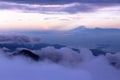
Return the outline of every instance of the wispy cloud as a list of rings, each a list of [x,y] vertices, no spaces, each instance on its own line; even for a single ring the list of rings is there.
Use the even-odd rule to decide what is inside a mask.
[[[23,12],[30,12],[45,13],[53,13],[51,14],[56,13],[68,13],[72,14],[82,12],[82,13],[85,12],[93,12],[105,7],[114,6],[118,6],[118,4],[116,3],[109,4],[103,3],[96,4],[94,3],[81,3],[75,2],[77,3],[63,4],[58,4],[50,5],[46,4],[48,5],[33,4],[22,4],[18,3],[6,2],[0,2],[0,9],[8,9],[17,10],[21,10]]]
[[[11,2],[22,3],[35,4],[65,4],[77,2],[82,3],[120,3],[120,0],[0,0],[1,1]]]

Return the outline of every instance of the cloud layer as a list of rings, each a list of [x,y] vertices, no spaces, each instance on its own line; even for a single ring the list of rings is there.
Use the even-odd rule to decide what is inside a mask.
[[[115,1],[109,0],[91,0],[93,1],[85,0],[52,0],[54,1],[48,0],[45,1],[41,0],[23,0],[4,0],[6,1],[1,0],[0,3],[0,26],[4,26],[2,27],[0,27],[1,29],[36,29],[56,29],[61,30],[70,29],[75,27],[81,25],[92,27],[99,27],[97,26],[104,27],[120,27],[119,24],[119,18],[120,6],[119,0],[113,0]],[[12,16],[9,16],[10,15]],[[58,18],[55,18],[56,17]],[[74,22],[76,23],[73,23]],[[12,25],[14,26],[11,26]],[[30,25],[30,28],[29,27]],[[64,27],[65,26],[67,27]]]
[[[120,78],[119,73],[120,75],[120,70],[114,67],[109,64],[106,56],[101,56],[95,57],[91,59],[91,56],[94,56],[90,54],[91,52],[87,49],[82,49],[80,54],[76,53],[71,50],[67,48],[63,48],[58,50],[60,50],[60,51],[63,56],[63,63],[65,62],[65,65],[57,64],[50,62],[46,60],[47,61],[36,62],[36,63],[31,60],[27,59],[24,56],[12,58],[7,58],[2,54],[11,54],[11,52],[4,52],[1,48],[0,51],[0,65],[1,63],[0,70],[0,75],[2,80],[34,80],[32,79],[39,80],[119,80]],[[51,47],[47,47],[49,48],[43,48],[41,51],[43,52],[44,51],[43,55],[51,56],[54,60],[55,58],[53,55],[59,54],[54,51],[56,51],[59,49],[55,49]],[[112,57],[111,58],[109,54],[108,57],[113,59],[110,60],[112,61],[116,60],[118,64],[119,62],[120,56],[119,54]],[[83,60],[78,63],[73,64],[69,64],[71,65],[67,64],[68,63],[72,63],[74,61],[79,61],[77,57],[83,58],[81,59]],[[77,54],[79,56],[74,56]],[[41,54],[40,51],[39,54]],[[68,62],[66,63],[66,60]],[[115,59],[118,58],[117,60]],[[52,57],[51,55],[52,53]]]
[[[120,0],[0,0],[1,1],[12,2],[23,3],[36,4],[64,4],[77,2],[82,3],[119,3],[120,1]]]
[[[0,9],[9,9],[13,10],[16,9],[20,10],[24,12],[32,12],[47,13],[61,13],[59,12],[66,13],[72,13],[87,12],[93,12],[98,10],[99,9],[106,7],[114,6],[118,6],[120,4],[118,3],[110,3],[112,4],[101,3],[95,4],[97,3],[78,3],[80,2],[65,4],[60,4],[48,5],[50,4],[46,5],[34,4],[23,4],[8,2],[0,2]]]

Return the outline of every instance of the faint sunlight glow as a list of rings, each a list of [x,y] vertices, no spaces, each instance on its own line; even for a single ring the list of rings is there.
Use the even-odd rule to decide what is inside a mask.
[[[59,27],[61,26],[66,26],[67,28],[67,25],[70,27],[74,25],[69,26],[69,23],[66,21],[67,22],[59,20],[62,19],[66,19],[66,18],[71,16],[67,15],[61,15],[55,14],[57,15],[52,15],[37,13],[28,13],[18,12],[10,10],[0,10],[0,29],[10,29],[8,30],[13,29],[33,29],[31,30],[36,29],[34,30],[39,29],[60,29]],[[64,28],[66,27],[62,27]]]
[[[120,18],[120,13],[119,15],[120,11],[120,7],[109,7],[111,8],[106,8],[98,10],[97,12],[91,13],[77,14],[77,16],[81,16],[81,18],[76,24],[82,23],[80,24],[87,26],[91,28],[91,27],[95,27],[110,28],[120,28],[120,22],[119,24]]]
[[[2,10],[1,8],[0,13],[0,30],[12,30],[14,29],[21,30],[19,29],[24,30],[22,29],[27,30],[54,30],[52,29],[57,30],[64,30],[73,28],[79,26],[83,25],[91,28],[94,27],[102,27],[104,28],[109,27],[120,28],[120,23],[119,25],[120,18],[120,14],[118,14],[120,11],[120,7],[118,6],[116,7],[104,8],[99,10],[95,12],[85,13],[69,14],[64,14],[66,13],[61,14],[57,13],[58,14],[50,14],[34,13],[26,13],[21,10],[17,9],[7,10]]]

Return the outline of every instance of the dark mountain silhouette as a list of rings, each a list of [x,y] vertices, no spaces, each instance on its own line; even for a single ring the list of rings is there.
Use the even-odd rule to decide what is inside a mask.
[[[67,31],[72,32],[79,32],[83,31],[94,32],[120,32],[120,29],[114,28],[88,28],[84,26],[80,26],[75,28],[74,28],[70,30]]]
[[[11,56],[15,56],[20,55],[25,56],[34,60],[34,61],[38,61],[43,59],[41,58],[37,55],[32,52],[32,51],[26,49],[22,49],[24,50],[21,50],[11,55]]]

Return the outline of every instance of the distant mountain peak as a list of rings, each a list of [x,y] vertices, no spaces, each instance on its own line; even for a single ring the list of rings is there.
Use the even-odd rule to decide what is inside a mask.
[[[72,31],[85,31],[83,30],[88,31],[113,31],[111,32],[116,31],[114,32],[119,31],[120,31],[120,29],[114,28],[102,28],[98,27],[94,28],[88,28],[84,26],[80,26],[78,27],[77,27],[73,29],[69,30]]]
[[[84,26],[80,26],[78,27],[77,27],[71,30],[71,31],[75,31],[78,30],[76,31],[80,30],[84,30],[88,29]]]

